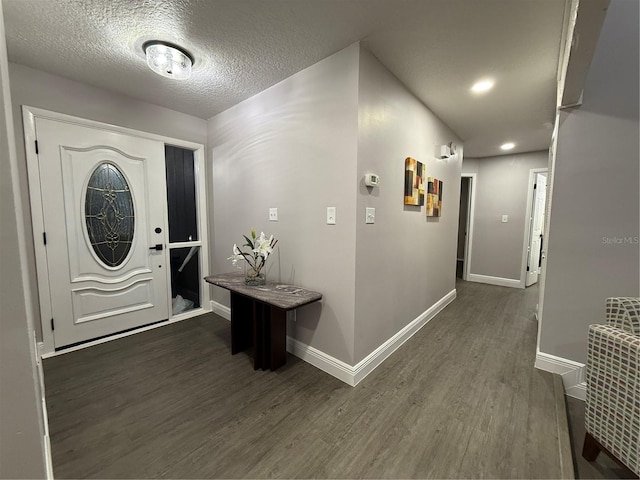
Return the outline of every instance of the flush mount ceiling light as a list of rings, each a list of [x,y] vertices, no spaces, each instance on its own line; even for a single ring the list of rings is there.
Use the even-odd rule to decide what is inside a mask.
[[[492,80],[491,80],[485,79],[487,80],[482,80],[477,82],[471,87],[471,91],[475,93],[483,93],[489,90],[493,87],[494,83]]]
[[[142,49],[145,53],[148,66],[155,72],[165,77],[180,80],[189,78],[194,60],[192,56],[185,50],[178,46],[167,42],[153,40],[143,44]]]
[[[503,150],[510,150],[514,148],[515,146],[515,144],[511,142],[507,142],[509,143],[505,143],[499,147]]]

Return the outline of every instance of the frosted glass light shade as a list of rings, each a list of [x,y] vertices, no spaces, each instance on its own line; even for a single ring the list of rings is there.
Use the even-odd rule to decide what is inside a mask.
[[[155,41],[144,43],[143,49],[145,53],[148,66],[155,72],[165,77],[175,79],[185,79],[190,78],[193,61],[192,57],[185,51],[174,45],[163,42]]]

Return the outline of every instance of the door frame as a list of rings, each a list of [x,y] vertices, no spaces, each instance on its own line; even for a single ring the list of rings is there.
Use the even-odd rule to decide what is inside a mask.
[[[521,269],[519,288],[526,289],[526,272],[528,253],[528,249],[530,241],[531,229],[531,218],[533,207],[533,196],[536,177],[538,173],[547,173],[547,179],[548,177],[548,167],[542,168],[534,168],[529,170],[529,174],[526,209],[524,227],[524,236],[522,252]],[[545,217],[546,215],[546,203],[545,205]],[[546,241],[544,237],[542,241]]]
[[[46,247],[41,236],[44,231],[44,217],[42,209],[41,181],[38,157],[36,150],[36,118],[46,119],[114,132],[140,138],[154,140],[194,151],[196,186],[196,195],[198,203],[197,215],[200,241],[188,243],[200,243],[200,271],[202,279],[209,274],[209,248],[208,239],[205,152],[205,147],[201,144],[113,125],[29,106],[22,105],[26,157],[35,255],[37,286],[37,292],[29,291],[29,295],[38,295],[40,312],[40,322],[42,329],[42,342],[39,346],[39,354],[41,358],[47,358],[119,338],[203,314],[211,311],[210,292],[202,280],[200,307],[175,316],[171,315],[171,268],[166,268],[167,299],[169,310],[169,317],[167,321],[113,335],[55,352],[53,333],[50,322],[52,312]],[[170,265],[169,258],[170,244],[167,230],[165,227],[166,265]]]
[[[477,173],[461,173],[461,178],[469,178],[469,187],[466,230],[467,234],[465,240],[463,267],[463,280],[468,281],[472,253],[473,237],[473,231],[475,207],[476,185]]]

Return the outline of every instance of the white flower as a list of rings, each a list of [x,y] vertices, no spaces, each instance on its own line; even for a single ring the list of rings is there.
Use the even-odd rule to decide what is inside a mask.
[[[233,255],[230,257],[228,257],[228,260],[231,260],[233,265],[236,266],[238,261],[243,261],[244,257],[242,256],[240,251],[236,244],[234,244],[233,249]]]
[[[245,261],[247,268],[253,270],[257,275],[265,267],[267,258],[272,252],[278,241],[271,235],[268,239],[263,231],[257,238],[255,229],[251,229],[251,238],[243,235],[246,242],[242,247],[249,247],[249,251],[241,250],[235,243],[233,246],[233,255],[227,259],[231,260],[233,265],[239,268],[238,262]]]
[[[267,256],[272,253],[273,234],[268,240],[265,235],[262,231],[256,242],[256,248],[252,251],[262,256],[266,260]]]

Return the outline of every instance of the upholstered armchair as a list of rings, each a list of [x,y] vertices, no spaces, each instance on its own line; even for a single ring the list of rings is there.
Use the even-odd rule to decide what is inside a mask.
[[[583,450],[583,457],[590,461],[595,460],[601,449],[636,474],[640,475],[639,453],[640,449],[640,298],[620,297],[606,299],[606,325],[589,325],[587,365],[586,369],[587,385],[585,408],[585,422],[586,432]]]

